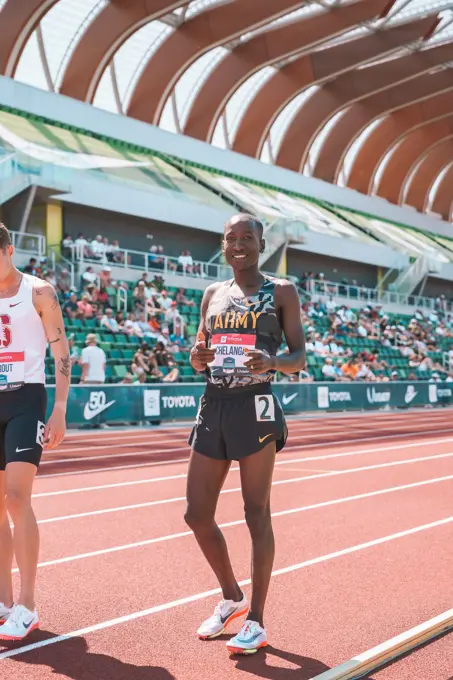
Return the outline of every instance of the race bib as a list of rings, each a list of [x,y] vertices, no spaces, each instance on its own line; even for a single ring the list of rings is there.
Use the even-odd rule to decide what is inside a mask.
[[[0,352],[0,391],[20,388],[24,383],[25,367],[24,352],[15,352],[11,353],[5,352]]]
[[[210,347],[217,350],[214,361],[209,365],[213,376],[228,376],[249,375],[250,373],[248,368],[244,366],[248,352],[254,350],[256,346],[256,336],[251,334],[230,333],[216,334],[212,336]]]

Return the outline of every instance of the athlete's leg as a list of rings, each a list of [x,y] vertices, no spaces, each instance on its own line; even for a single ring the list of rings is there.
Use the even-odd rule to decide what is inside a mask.
[[[189,466],[187,482],[187,507],[185,515],[185,521],[192,530],[203,553],[218,579],[225,599],[237,601],[241,600],[243,596],[234,576],[224,537],[216,523],[214,518],[219,495],[232,461],[212,459],[192,450]]]
[[[252,541],[252,596],[248,619],[256,621],[263,627],[263,615],[272,569],[275,549],[270,507],[270,496],[276,449],[276,442],[271,442],[258,452],[240,460],[240,471],[246,523],[249,529]]]
[[[6,508],[5,487],[5,471],[1,469],[0,474],[0,602],[9,607],[13,601],[12,580],[12,575],[11,577],[13,558],[13,540]]]
[[[26,462],[9,462],[6,467],[5,487],[6,493],[6,505],[14,525],[13,541],[15,554],[21,578],[21,588],[18,603],[23,605],[32,612],[35,608],[34,596],[39,547],[39,531],[31,503],[32,488],[37,469],[36,465]]]

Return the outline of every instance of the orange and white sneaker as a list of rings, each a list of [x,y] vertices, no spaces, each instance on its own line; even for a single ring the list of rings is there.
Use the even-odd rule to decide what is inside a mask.
[[[247,620],[239,633],[226,643],[227,648],[230,654],[254,654],[261,648],[267,646],[267,635],[265,629],[260,626],[258,622]]]
[[[0,624],[5,623],[9,617],[11,613],[12,609],[14,605],[11,605],[11,607],[9,607],[2,602],[0,602]]]
[[[202,623],[197,632],[200,639],[212,639],[222,634],[230,622],[248,612],[248,602],[244,594],[242,598],[238,603],[232,600],[226,600],[222,599],[219,604],[215,607],[214,614]]]
[[[12,641],[21,640],[28,636],[31,632],[39,627],[39,618],[36,610],[32,612],[22,605],[15,605],[12,609],[5,623],[0,628],[0,640],[8,640]]]

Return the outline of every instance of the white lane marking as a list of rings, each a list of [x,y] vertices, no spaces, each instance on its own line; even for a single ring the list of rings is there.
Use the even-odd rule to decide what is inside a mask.
[[[210,590],[184,597],[143,610],[88,626],[68,633],[0,653],[0,660],[18,655],[67,640],[142,618],[210,597],[221,593],[221,588],[215,588]],[[272,571],[272,577],[279,576],[349,555],[377,546],[425,531],[446,525],[453,522],[453,516],[436,521],[365,542],[279,569]],[[240,586],[250,585],[252,579],[248,578],[238,582]]]
[[[343,498],[330,500],[315,504],[273,512],[271,517],[279,517],[331,506],[381,495],[394,492],[452,480],[453,474],[445,477],[431,479],[372,492],[365,493]],[[185,531],[127,544],[112,547],[42,562],[38,564],[39,568],[58,565],[80,560],[142,547],[151,545],[193,535],[192,531]],[[219,528],[228,528],[245,524],[245,519],[241,519],[220,524]],[[14,568],[12,573],[18,573],[18,569]],[[226,493],[236,491],[236,489],[226,491]],[[167,503],[175,500],[177,499],[168,499]],[[185,500],[183,497],[176,500]]]
[[[341,421],[348,424],[365,419],[370,424],[374,421],[381,423],[386,422],[395,423],[420,419],[421,415],[428,415],[431,421],[449,420],[449,415],[453,411],[453,407],[434,410],[428,412],[424,409],[413,408],[403,412],[398,411],[388,412],[370,411],[351,413],[346,412],[310,414],[303,413],[297,414],[288,414],[288,418],[293,422],[316,424],[322,421],[326,426]],[[175,431],[184,430],[189,431],[193,424],[193,420],[182,422],[178,425],[146,426],[127,428],[117,428],[113,427],[106,430],[71,430],[66,434],[65,441],[76,441],[83,438],[106,440],[120,436],[128,436],[139,432],[163,434],[170,434]]]
[[[109,459],[114,459],[139,455],[151,455],[157,453],[161,453],[172,452],[180,450],[187,450],[189,445],[184,440],[178,448],[149,449],[136,451],[129,451],[121,453],[113,453],[90,456],[85,456],[67,457],[58,459],[42,460],[41,465],[59,464],[73,462],[87,461]],[[333,431],[319,433],[319,427],[311,433],[307,433],[305,428],[301,427],[290,428],[289,436],[291,441],[296,440],[325,438],[327,436],[341,434],[341,432],[349,433],[351,431],[350,427],[344,428],[337,432]],[[140,445],[144,445],[148,442],[136,442],[114,445],[98,445],[91,447],[61,448],[50,451],[46,454],[64,453],[71,454],[75,452],[96,451],[108,449],[115,449],[132,448]],[[401,434],[401,430],[410,430],[414,437],[421,434],[442,432],[446,430],[433,429],[418,431],[413,431],[413,426],[402,426],[394,430],[395,434],[407,436],[406,432]],[[338,444],[350,441],[360,441],[368,439],[372,439],[389,438],[389,433],[386,435],[376,435],[376,437],[369,437],[355,438],[352,440],[339,439]],[[156,444],[178,443],[172,438],[155,441],[148,441],[150,447]],[[354,428],[354,432],[359,434],[373,431],[374,428],[369,429]],[[451,432],[453,428],[452,426],[445,431]],[[327,445],[329,442],[322,441],[322,445]]]
[[[385,664],[395,661],[404,654],[411,651],[449,631],[453,628],[453,608],[443,613],[410,629],[351,659],[312,678],[311,680],[353,680],[353,678],[364,677],[376,672]]]
[[[75,519],[97,516],[118,512],[133,510],[185,501],[186,496],[179,496],[166,499],[145,502],[141,503],[115,507],[67,515],[48,518],[39,520],[37,524],[46,524]],[[342,501],[370,497],[391,491],[400,490],[453,479],[453,475],[450,476],[435,478],[400,486],[392,487],[388,490],[381,490],[353,496],[340,500]],[[315,506],[307,506],[308,510],[317,507],[323,507],[327,504],[335,504],[340,501],[327,501]],[[291,483],[295,481],[300,481],[314,478],[312,477],[305,477],[295,479],[285,480],[280,483]],[[241,492],[241,487],[223,490],[222,494]],[[279,512],[275,512],[273,516],[279,516]],[[356,470],[350,470],[346,472],[356,472]],[[286,514],[294,511],[285,511]],[[301,511],[301,509],[296,509],[295,511]],[[273,485],[278,483],[273,481]]]
[[[431,443],[448,443],[453,440],[432,440],[410,444],[404,444],[353,451],[348,451],[335,454],[328,454],[324,456],[313,456],[298,458],[276,461],[275,466],[281,466],[296,463],[317,461],[356,456],[396,450],[407,448],[413,448],[425,445]],[[176,479],[181,479],[187,477],[187,473],[183,473],[178,475],[173,475],[156,478],[150,478],[139,480],[133,480],[100,485],[81,487],[73,489],[67,489],[33,494],[32,498],[38,498],[84,492],[138,485],[142,484],[153,483],[157,481],[166,481]],[[230,468],[230,472],[240,471],[238,466]],[[432,458],[434,456],[428,456],[426,459]],[[185,462],[182,458],[180,462]]]
[[[408,439],[408,434],[402,433],[400,434],[394,434],[360,438],[344,439],[338,442],[325,442],[310,444],[286,445],[285,451],[296,449],[300,450],[334,446],[342,446],[348,444],[353,444],[372,441],[404,438]],[[39,474],[36,480],[52,477],[77,475],[90,473],[145,467],[153,463],[146,462],[121,466],[112,466],[66,472],[62,472],[45,475]],[[186,447],[179,447],[175,449],[167,449],[152,451],[146,451],[132,452],[124,454],[119,454],[115,456],[95,456],[90,458],[84,457],[80,457],[73,459],[62,459],[54,461],[45,461],[40,465],[55,463],[76,462],[82,462],[88,460],[100,460],[106,458],[111,459],[127,456],[161,453],[172,451],[185,451],[189,448],[188,444]],[[422,431],[414,434],[413,437],[432,433],[439,434],[443,432],[452,433],[453,427],[444,429]],[[170,458],[162,463],[171,464],[175,462]],[[446,438],[437,440],[447,442],[452,441],[452,438]],[[418,446],[423,444],[416,442],[405,446]],[[189,457],[184,460],[188,461]]]

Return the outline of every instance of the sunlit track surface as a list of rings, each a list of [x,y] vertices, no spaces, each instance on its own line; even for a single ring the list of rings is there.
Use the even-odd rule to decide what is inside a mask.
[[[288,445],[277,458],[272,493],[272,511],[277,550],[266,618],[271,646],[254,658],[230,659],[223,645],[227,636],[202,644],[194,634],[201,620],[210,613],[219,596],[216,582],[183,520],[189,450],[187,439],[191,426],[70,432],[61,449],[45,453],[32,498],[41,531],[41,551],[38,572],[38,600],[42,629],[31,634],[25,642],[0,645],[0,673],[9,680],[50,680],[56,677],[86,680],[194,680],[268,678],[272,680],[306,680],[451,608],[453,513],[453,411],[428,409],[416,411],[317,416],[290,419]],[[237,464],[232,465],[219,501],[218,519],[228,543],[236,574],[249,594],[250,552]],[[452,640],[447,637],[368,677],[377,680],[450,680]]]
[[[141,428],[91,431],[81,434],[69,434],[64,443],[59,449],[45,452],[39,474],[43,475],[88,470],[93,471],[113,466],[144,465],[157,462],[179,460],[189,455],[188,439],[190,427],[185,425],[175,427]],[[338,445],[410,435],[429,437],[437,433],[444,434],[453,433],[453,409],[431,410],[426,409],[415,412],[384,412],[341,416],[337,414],[289,421],[290,441],[288,447],[321,447],[330,443]]]

